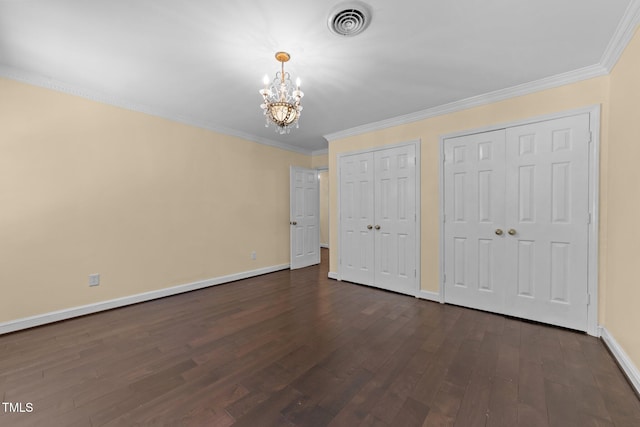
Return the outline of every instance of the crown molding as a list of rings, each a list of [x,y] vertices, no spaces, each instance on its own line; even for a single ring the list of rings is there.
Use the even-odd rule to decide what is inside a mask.
[[[313,156],[324,155],[328,154],[328,147],[327,149],[315,150],[311,152],[312,157]]]
[[[307,149],[260,137],[234,129],[216,125],[212,123],[186,116],[178,115],[172,112],[156,107],[152,107],[102,93],[98,91],[90,90],[72,85],[47,77],[17,69],[0,64],[0,76],[9,79],[36,86],[76,96],[97,102],[158,117],[222,134],[273,147],[306,155],[312,155],[312,151]]]
[[[640,0],[631,0],[616,30],[600,60],[600,64],[610,73],[634,35],[640,22]]]
[[[414,122],[434,117],[488,104],[553,88],[608,74],[607,70],[598,64],[519,85],[491,92],[404,115],[367,124],[323,136],[330,142],[345,138]]]

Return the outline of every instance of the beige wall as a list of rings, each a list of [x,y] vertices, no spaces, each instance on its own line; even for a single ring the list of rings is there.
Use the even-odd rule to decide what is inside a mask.
[[[312,156],[312,168],[324,168],[328,167],[328,154],[323,154],[321,155],[316,155]]]
[[[319,174],[320,184],[319,188],[320,206],[320,241],[321,245],[329,245],[329,175],[327,171],[324,171]],[[312,168],[323,169],[328,167],[328,154],[323,154],[321,155],[316,155],[312,156]]]
[[[640,324],[640,169],[640,31],[637,30],[634,38],[628,46],[610,76],[611,93],[610,97],[609,156],[607,166],[608,181],[607,190],[608,195],[607,206],[608,210],[606,262],[607,285],[605,298],[607,307],[604,325],[628,354],[636,366],[640,368],[640,334],[637,329]]]
[[[302,155],[158,118],[7,80],[0,79],[0,296],[0,322],[6,321],[221,276],[289,262],[289,165],[311,167],[311,156]],[[90,273],[101,273],[101,285],[90,289],[87,282]],[[250,260],[251,251],[257,251],[257,261]]]

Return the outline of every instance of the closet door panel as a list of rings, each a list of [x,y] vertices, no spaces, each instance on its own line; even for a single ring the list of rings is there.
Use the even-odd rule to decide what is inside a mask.
[[[375,169],[375,243],[374,247],[375,285],[381,287],[403,293],[413,293],[417,292],[416,245],[416,225],[417,217],[416,194],[416,161],[414,144],[377,151],[374,155]]]
[[[340,161],[340,182],[341,188],[340,209],[341,243],[340,248],[341,276],[342,280],[365,284],[372,284],[374,279],[374,234],[373,230],[374,214],[374,165],[372,152],[342,157]]]
[[[588,296],[587,282],[588,218],[589,114],[574,116],[509,128],[507,132],[506,162],[507,166],[507,196],[506,215],[507,227],[513,230],[513,235],[508,235],[507,244],[508,263],[516,265],[517,270],[510,280],[516,285],[507,288],[506,300],[509,314],[525,318],[582,330],[586,329]]]
[[[447,139],[444,143],[444,179],[445,189],[444,206],[445,222],[444,226],[445,274],[445,302],[501,313],[504,309],[504,291],[506,270],[510,267],[503,263],[505,238],[504,221],[504,195],[505,176],[504,162],[505,134],[504,130]]]

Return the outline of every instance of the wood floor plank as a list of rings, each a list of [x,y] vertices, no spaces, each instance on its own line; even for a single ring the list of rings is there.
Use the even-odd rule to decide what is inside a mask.
[[[321,265],[293,271],[278,272],[0,336],[0,396],[3,402],[31,402],[34,408],[32,413],[7,413],[0,409],[0,426],[127,426],[134,425],[185,426],[412,426],[590,426],[615,427],[640,426],[640,402],[601,340],[580,333],[454,306],[435,303],[367,287],[327,279],[327,251],[323,249]]]
[[[484,375],[474,375],[471,380],[467,388],[455,420],[454,426],[459,427],[473,427],[486,425],[489,413],[489,405],[492,386],[492,382],[491,378]]]
[[[331,393],[326,393],[318,405],[328,412],[334,415],[340,412],[344,407],[360,389],[370,381],[373,377],[372,373],[365,369],[360,368],[347,378],[343,378],[337,385],[333,387]]]
[[[293,403],[297,403],[302,396],[298,391],[291,387],[285,387],[285,388],[270,394],[268,398],[254,407],[240,418],[236,418],[236,422],[234,426],[240,427],[244,426],[249,427],[262,426],[266,427],[271,426],[282,426],[285,422],[282,412],[284,408]]]
[[[364,422],[379,400],[384,394],[385,390],[382,388],[380,383],[372,379],[360,389],[353,397],[331,421],[328,425],[332,427],[355,426]]]
[[[429,407],[409,397],[405,400],[403,405],[393,421],[388,425],[410,427],[415,426],[417,427],[422,426],[429,412]]]
[[[542,362],[539,362],[522,358],[521,360],[518,381],[518,424],[527,426],[542,425],[547,425],[548,423],[545,383],[543,373]]]
[[[370,414],[359,424],[359,427],[388,427],[388,424]]]
[[[446,426],[453,426],[465,393],[466,388],[449,383],[443,382],[435,395],[426,418],[423,424],[425,427]]]
[[[578,426],[578,412],[576,406],[576,398],[571,392],[571,387],[564,384],[554,382],[549,380],[545,380],[545,387],[546,403],[548,410],[549,425],[552,427],[557,427]]]
[[[492,382],[492,386],[488,409],[487,427],[509,427],[518,425],[518,382],[510,379],[506,379],[499,377],[495,377]]]

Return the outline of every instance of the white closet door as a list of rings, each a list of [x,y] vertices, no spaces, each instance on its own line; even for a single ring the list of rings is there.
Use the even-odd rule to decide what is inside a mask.
[[[321,263],[320,262],[319,223],[319,187],[317,170],[297,167],[290,167],[290,174],[290,244],[291,251],[290,258],[290,264],[291,270]]]
[[[375,269],[374,280],[376,286],[403,293],[413,293],[417,292],[416,259],[416,170],[415,145],[407,145],[378,151],[374,153],[375,171],[375,227],[374,263]]]
[[[447,139],[444,143],[444,202],[445,206],[444,243],[445,302],[496,312],[581,330],[587,330],[588,303],[589,145],[590,140],[589,113],[546,121],[489,132]]]
[[[374,217],[374,158],[373,153],[363,153],[342,157],[340,161],[340,184],[341,188],[340,197],[340,250],[341,266],[340,271],[342,280],[371,285],[374,280]]]
[[[507,314],[576,329],[586,330],[587,321],[588,289],[587,285],[589,208],[588,203],[589,127],[589,114],[580,115],[520,126],[507,129],[506,152],[507,177],[506,194],[506,227],[512,232],[506,236],[507,268],[510,274],[506,297]]]
[[[505,198],[505,134],[504,130],[490,132],[447,139],[444,143],[445,217],[444,231],[445,269],[445,302],[496,312],[503,312],[505,279],[504,249],[505,243],[504,230]]]

